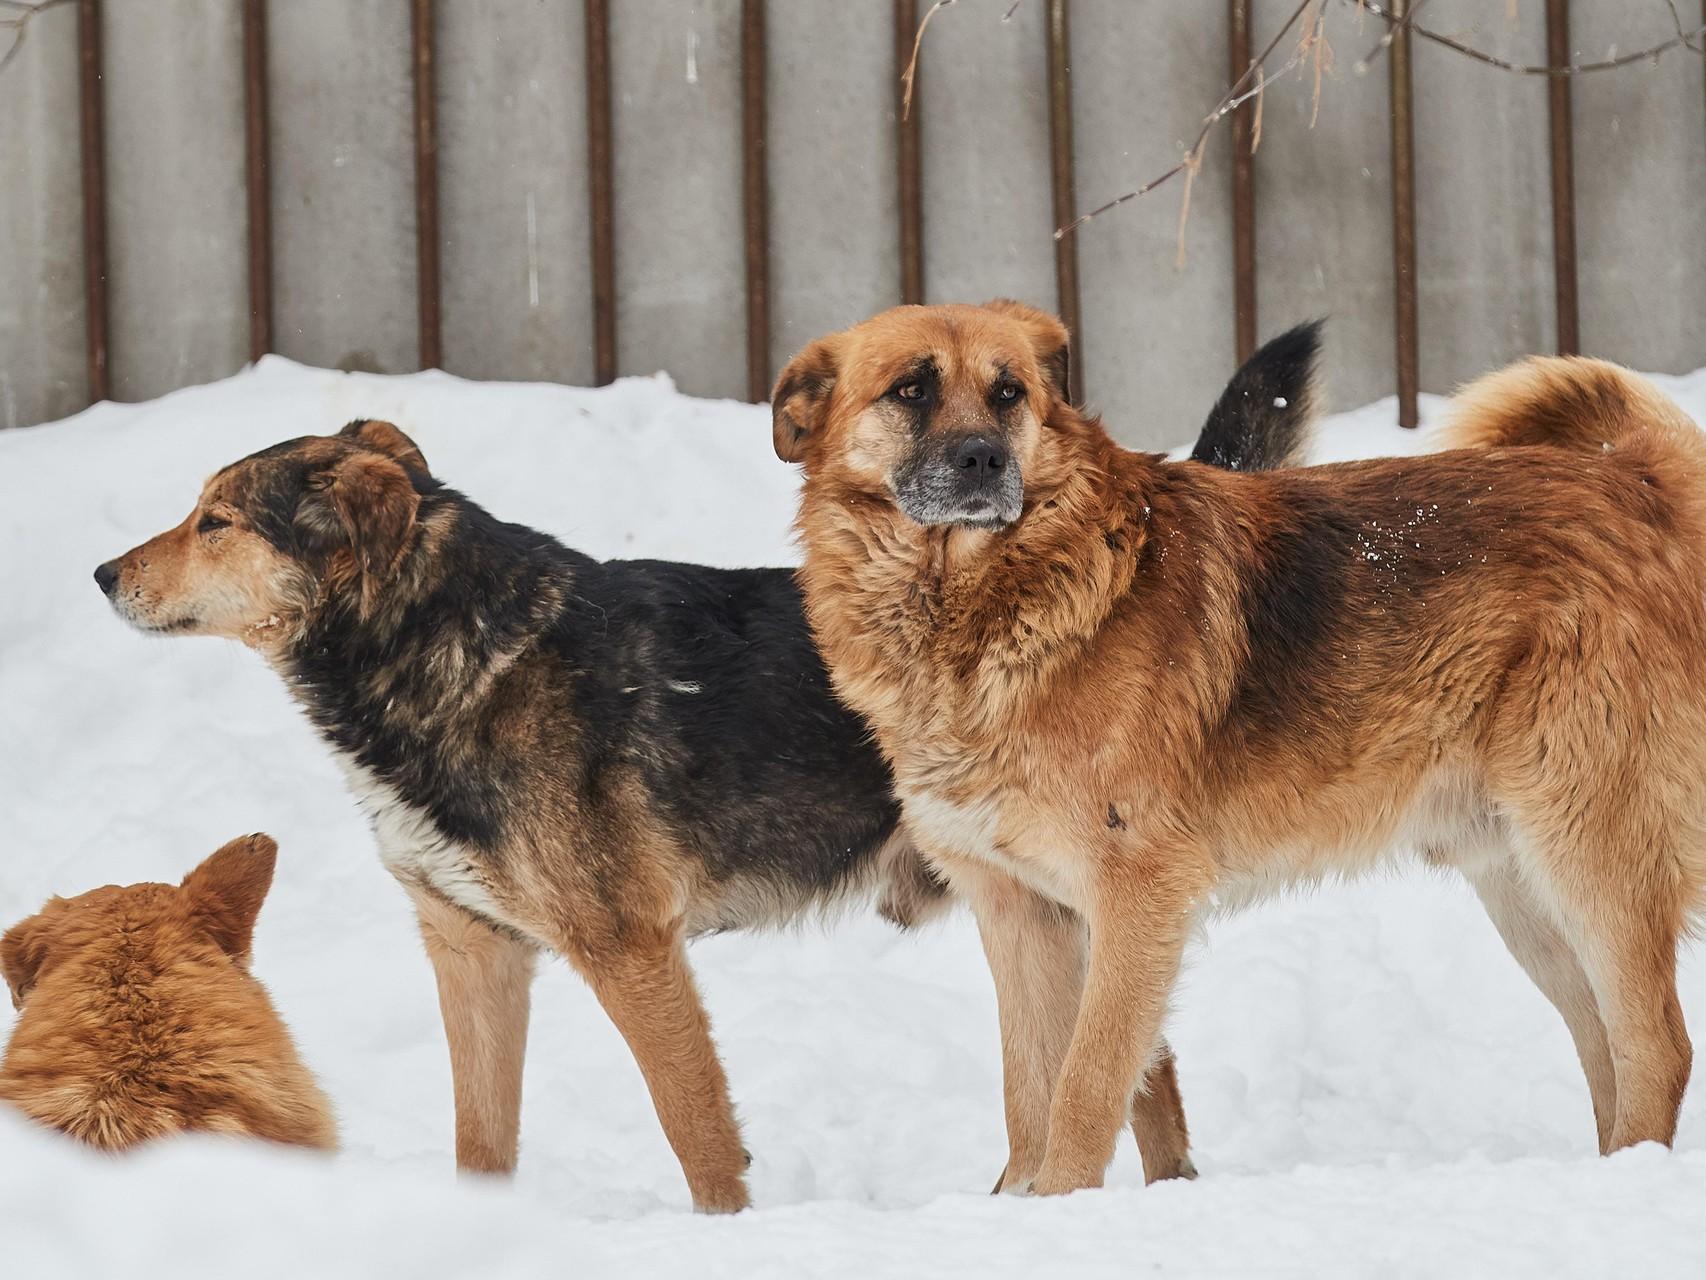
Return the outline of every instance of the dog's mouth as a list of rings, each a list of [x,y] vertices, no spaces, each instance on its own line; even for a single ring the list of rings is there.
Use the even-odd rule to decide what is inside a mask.
[[[947,505],[932,503],[910,503],[902,496],[897,503],[903,513],[918,524],[928,527],[954,526],[988,530],[1000,530],[1012,524],[1018,513],[1009,514],[996,504],[983,500]]]
[[[195,630],[200,624],[200,620],[192,616],[185,616],[166,621],[141,620],[131,619],[133,625],[144,631],[161,634],[173,634]]]
[[[1023,487],[1015,467],[997,480],[968,485],[959,476],[933,469],[900,478],[891,486],[897,507],[910,519],[926,527],[952,526],[991,530],[1005,529],[1019,519],[1023,504]]]
[[[166,635],[187,633],[195,630],[202,624],[196,616],[187,614],[165,619],[159,619],[137,615],[128,608],[123,600],[112,600],[111,604],[114,611],[121,619],[136,629],[145,633]]]

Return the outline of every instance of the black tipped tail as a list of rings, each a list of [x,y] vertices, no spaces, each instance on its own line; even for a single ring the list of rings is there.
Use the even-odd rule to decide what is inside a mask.
[[[1315,375],[1324,321],[1319,319],[1295,326],[1258,349],[1235,373],[1209,415],[1191,455],[1192,459],[1226,469],[1250,471],[1301,465],[1317,407]]]

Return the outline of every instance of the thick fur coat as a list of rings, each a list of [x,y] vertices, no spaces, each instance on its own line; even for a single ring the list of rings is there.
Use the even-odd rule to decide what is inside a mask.
[[[1696,427],[1647,382],[1603,361],[1534,360],[1489,377],[1458,397],[1453,451],[1426,457],[1244,475],[1127,451],[1064,400],[1052,372],[1067,336],[1050,317],[1009,306],[898,310],[810,346],[784,374],[777,403],[779,452],[806,465],[800,518],[807,608],[838,689],[869,720],[894,770],[907,830],[979,914],[1002,1002],[1011,1148],[1007,1185],[1054,1193],[1099,1184],[1121,1122],[1153,1056],[1186,936],[1207,908],[1369,867],[1396,844],[1462,871],[1480,895],[1509,948],[1567,1020],[1588,1077],[1602,1150],[1671,1137],[1691,1058],[1674,984],[1675,950],[1706,889],[1706,450]],[[1046,905],[1065,906],[1089,924],[1089,962],[1049,923]],[[1023,477],[1011,519],[988,520],[993,483],[1010,490]],[[922,507],[904,479],[923,468],[946,476]],[[995,479],[961,463],[997,456]]]
[[[323,1150],[336,1148],[332,1109],[303,1062],[264,988],[249,972],[252,930],[272,877],[277,845],[263,834],[233,840],[176,885],[144,884],[98,889],[70,899],[57,898],[0,937],[0,965],[20,1014],[0,1065],[0,1098],[35,1120],[100,1149],[122,1150],[154,1138],[191,1132],[246,1136]]]
[[[149,633],[218,635],[243,641],[273,665],[340,762],[373,826],[383,861],[411,895],[436,974],[456,1087],[456,1156],[463,1169],[504,1173],[516,1164],[530,980],[538,951],[560,953],[585,977],[633,1050],[699,1209],[729,1211],[747,1204],[744,1151],[724,1075],[685,955],[686,940],[711,931],[776,925],[875,894],[888,917],[906,925],[940,908],[945,890],[900,834],[890,773],[865,724],[834,695],[789,569],[730,570],[652,561],[596,561],[535,530],[502,521],[434,477],[416,444],[390,423],[357,421],[337,436],[292,439],[220,470],[182,523],[96,570],[96,580],[124,619]],[[1260,433],[1263,459],[1282,460],[1299,446],[1308,411],[1298,405],[1209,418],[1217,439]],[[1306,381],[1308,360],[1260,376]]]

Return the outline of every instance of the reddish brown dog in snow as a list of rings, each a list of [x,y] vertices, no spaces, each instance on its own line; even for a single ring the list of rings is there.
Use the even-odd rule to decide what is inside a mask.
[[[263,987],[248,971],[253,925],[272,880],[277,848],[271,837],[256,834],[232,841],[204,861],[177,886],[150,883],[100,888],[71,899],[57,898],[0,937],[0,966],[20,1014],[0,1067],[0,1098],[34,1119],[100,1149],[121,1150],[150,1139],[190,1131],[249,1136],[329,1151],[337,1145],[331,1108],[303,1063]]]
[[[894,770],[907,828],[977,912],[1000,996],[1010,1150],[1005,1186],[1054,1193],[1098,1185],[1158,1035],[1187,935],[1205,908],[1368,866],[1397,844],[1466,875],[1513,954],[1566,1020],[1588,1077],[1602,1151],[1672,1137],[1692,1055],[1673,981],[1676,948],[1706,884],[1706,442],[1682,412],[1643,379],[1602,361],[1537,358],[1485,378],[1458,396],[1450,453],[1246,475],[1125,450],[1065,399],[1067,333],[1055,319],[1013,303],[984,307],[899,308],[806,347],[783,372],[773,400],[777,453],[806,470],[800,517],[807,610],[840,694],[869,720]]]

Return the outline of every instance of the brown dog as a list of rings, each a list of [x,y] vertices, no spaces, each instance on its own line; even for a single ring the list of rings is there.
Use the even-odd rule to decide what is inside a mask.
[[[277,845],[259,833],[232,841],[204,861],[178,887],[150,883],[100,888],[71,899],[56,898],[0,938],[0,965],[20,1014],[0,1068],[0,1097],[36,1120],[100,1149],[118,1150],[166,1135],[192,1131],[249,1136],[324,1150],[336,1148],[335,1128],[330,1106],[298,1055],[266,992],[248,970],[254,921],[272,880]]]
[[[1672,1136],[1692,1057],[1673,982],[1676,947],[1706,883],[1706,449],[1693,423],[1646,382],[1602,361],[1535,359],[1475,384],[1458,401],[1455,453],[1244,475],[1122,450],[1064,398],[1065,331],[1053,318],[1016,305],[898,309],[809,346],[784,370],[774,400],[777,453],[806,467],[800,518],[807,608],[839,691],[869,719],[894,768],[906,826],[978,912],[1000,993],[1012,1157],[1008,1178],[1048,1194],[1097,1185],[1161,1024],[1186,937],[1206,907],[1365,868],[1397,842],[1469,878],[1512,953],[1569,1024],[1590,1085],[1602,1151]],[[1056,903],[1089,923],[1089,961],[1080,1001],[1078,940]]]
[[[302,437],[246,457],[215,474],[184,521],[95,570],[95,580],[122,618],[149,633],[239,638],[275,668],[340,762],[372,823],[383,861],[412,897],[437,980],[455,1084],[457,1164],[470,1171],[507,1172],[516,1165],[531,981],[538,952],[562,954],[586,979],[632,1049],[699,1209],[731,1212],[747,1205],[747,1155],[685,947],[694,936],[740,928],[768,928],[872,896],[903,927],[944,906],[947,892],[903,837],[890,774],[865,724],[834,696],[791,569],[732,570],[658,561],[595,561],[532,529],[502,521],[433,476],[418,446],[390,423],[357,420],[334,437]],[[1305,325],[1247,361],[1208,418],[1198,448],[1225,466],[1282,466],[1304,435],[1316,332]],[[1169,1062],[1132,1117],[1149,1177],[1186,1174],[1184,1118]]]

